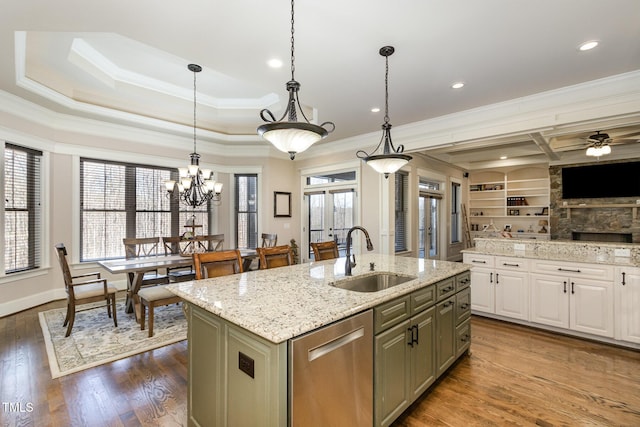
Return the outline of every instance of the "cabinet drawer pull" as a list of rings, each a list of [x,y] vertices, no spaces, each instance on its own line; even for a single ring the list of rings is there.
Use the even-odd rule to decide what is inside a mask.
[[[462,337],[461,338],[461,342],[466,343],[469,339],[469,335],[467,335],[469,334],[465,335]]]
[[[503,263],[503,266],[518,267],[520,267],[520,264],[507,263]]]
[[[479,263],[486,264],[486,261],[482,260],[472,260],[472,263]]]
[[[469,304],[468,303],[464,303],[462,304],[461,304],[460,308],[463,309],[463,310],[468,308],[469,306]]]
[[[441,293],[445,294],[446,293],[452,291],[454,288],[451,286],[441,289]]]
[[[579,273],[582,271],[579,269],[570,269],[558,268],[558,271],[570,272]]]
[[[444,305],[443,303],[443,307],[448,307],[454,304],[454,302],[453,301],[450,301],[446,302]]]

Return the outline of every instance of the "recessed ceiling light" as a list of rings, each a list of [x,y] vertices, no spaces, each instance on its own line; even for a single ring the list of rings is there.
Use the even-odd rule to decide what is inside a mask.
[[[598,46],[599,42],[594,40],[590,41],[588,41],[583,43],[579,46],[579,50],[581,51],[585,51],[590,50]]]
[[[507,159],[507,156],[503,156],[505,155],[499,157],[501,158],[499,159],[503,160]]]
[[[268,66],[272,68],[280,68],[283,66],[283,62],[279,59],[275,59],[275,58],[273,59],[269,59],[271,60],[267,61]]]
[[[376,107],[374,108],[373,109],[372,107],[371,112],[376,113],[380,112],[380,108]]]
[[[454,89],[459,89],[463,87],[464,87],[465,84],[462,82],[457,82],[453,84],[450,86]]]

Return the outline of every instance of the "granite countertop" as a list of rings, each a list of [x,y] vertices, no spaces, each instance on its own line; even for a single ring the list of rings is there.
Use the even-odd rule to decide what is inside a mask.
[[[640,245],[638,244],[558,240],[550,241],[521,239],[477,238],[474,240],[477,247],[463,250],[463,253],[510,256],[515,257],[576,262],[581,262],[619,266],[640,266]]]
[[[469,270],[471,266],[461,263],[376,254],[357,255],[357,265],[352,272],[354,277],[371,274],[369,264],[374,262],[376,272],[391,272],[418,278],[382,291],[367,293],[344,290],[328,285],[332,281],[344,279],[345,258],[249,272],[216,278],[170,284],[167,288],[185,300],[274,343],[279,343],[373,307],[428,285]]]

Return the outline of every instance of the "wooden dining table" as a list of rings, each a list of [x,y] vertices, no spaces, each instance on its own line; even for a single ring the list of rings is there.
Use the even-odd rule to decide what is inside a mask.
[[[142,283],[143,276],[147,272],[159,269],[182,267],[188,267],[193,265],[193,258],[190,256],[185,256],[177,254],[161,255],[140,257],[128,259],[104,260],[97,263],[111,274],[118,274],[125,273],[127,276],[127,293],[125,303],[125,313],[135,313],[137,321],[140,317],[140,310],[137,295]],[[240,249],[241,256],[243,259],[243,269],[251,264],[252,260],[257,257],[257,253],[255,249]]]

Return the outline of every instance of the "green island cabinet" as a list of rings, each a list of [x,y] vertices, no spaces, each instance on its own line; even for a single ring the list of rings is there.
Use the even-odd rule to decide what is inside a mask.
[[[470,348],[470,329],[469,325],[470,311],[470,273],[466,272],[415,291],[410,294],[380,305],[374,309],[374,426],[388,426],[445,372],[453,363]]]
[[[218,426],[286,426],[290,424],[289,413],[288,342],[272,343],[193,304],[185,302],[184,308],[189,324],[188,347],[188,425],[201,427]],[[467,271],[374,307],[374,373],[374,425],[388,426],[470,347],[469,319],[470,315],[469,272]]]

